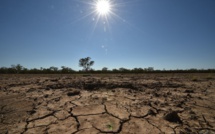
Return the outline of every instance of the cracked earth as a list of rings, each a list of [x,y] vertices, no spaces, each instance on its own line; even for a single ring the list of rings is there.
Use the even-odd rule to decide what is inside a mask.
[[[188,133],[199,134],[215,134],[215,76],[209,78],[207,74],[146,74],[126,75],[120,74],[118,75],[52,75],[2,75],[0,78],[0,133],[3,134],[32,134],[36,133],[43,134],[100,134],[104,133],[113,134],[159,134],[163,133],[172,134],[184,134]]]

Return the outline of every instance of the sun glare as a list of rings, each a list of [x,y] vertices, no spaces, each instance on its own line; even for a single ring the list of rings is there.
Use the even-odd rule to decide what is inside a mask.
[[[97,12],[101,15],[107,15],[110,11],[111,7],[110,6],[110,2],[107,0],[98,0],[96,4],[96,8]]]

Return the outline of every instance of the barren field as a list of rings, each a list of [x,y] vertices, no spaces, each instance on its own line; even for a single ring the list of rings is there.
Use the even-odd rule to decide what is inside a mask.
[[[128,74],[118,74],[112,75],[108,74],[94,75],[57,75],[0,75],[0,134],[32,134],[36,133],[41,134],[100,134],[104,133],[113,134],[158,134],[162,133],[173,134],[184,134],[188,133],[201,134],[215,134],[215,78],[214,74]]]

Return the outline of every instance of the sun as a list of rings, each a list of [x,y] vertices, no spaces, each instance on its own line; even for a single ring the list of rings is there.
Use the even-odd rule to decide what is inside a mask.
[[[96,4],[96,11],[97,11],[99,15],[108,15],[110,13],[111,7],[110,2],[107,0],[98,0]]]

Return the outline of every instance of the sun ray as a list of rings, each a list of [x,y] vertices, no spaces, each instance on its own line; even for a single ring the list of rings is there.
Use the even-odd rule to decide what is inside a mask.
[[[94,11],[91,12],[73,21],[72,23],[75,23],[80,21],[84,19],[89,16],[90,16],[96,12]]]
[[[96,10],[99,14],[100,15],[108,15],[109,11],[110,13],[111,7],[110,2],[107,0],[98,0],[96,4]]]
[[[95,30],[100,19],[100,16],[97,16],[96,22],[94,26],[91,34],[90,37],[92,36]]]
[[[113,12],[111,12],[111,14],[118,18],[120,20],[124,23],[125,23],[131,27],[131,28],[135,29],[140,32],[143,33],[145,33],[141,30],[139,29],[141,28],[138,28],[131,24],[125,19],[121,17]]]
[[[104,23],[102,29],[104,32],[108,32],[112,38],[113,31],[111,29],[111,25],[112,25],[111,21],[115,20],[119,22],[127,25],[131,28],[136,30],[142,33],[144,33],[140,28],[133,25],[127,20],[118,14],[118,13],[124,11],[120,9],[127,7],[127,5],[141,0],[131,0],[133,1],[127,0],[121,0],[117,1],[111,0],[75,0],[90,6],[88,7],[90,11],[91,12],[87,14],[80,18],[74,21],[77,22],[86,18],[87,17],[92,15],[91,21],[92,20],[93,20],[92,33],[91,31],[88,37],[91,39],[95,32],[98,27],[102,23]]]

